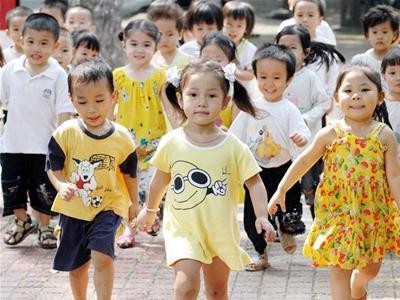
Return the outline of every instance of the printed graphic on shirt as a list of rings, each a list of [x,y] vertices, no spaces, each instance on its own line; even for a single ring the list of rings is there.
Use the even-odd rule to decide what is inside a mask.
[[[212,194],[216,196],[225,196],[227,189],[227,185],[226,178],[221,180],[220,179],[213,181],[208,172],[187,161],[178,160],[172,165],[172,169],[176,169],[180,172],[175,175],[172,180],[171,189],[175,195],[174,194],[172,207],[177,210],[189,210],[201,204],[206,199],[207,195]]]
[[[83,204],[87,207],[91,206],[98,209],[102,203],[104,199],[100,196],[92,196],[92,192],[100,188],[104,188],[99,186],[98,181],[96,178],[96,171],[103,169],[110,171],[115,169],[115,158],[106,154],[94,154],[87,160],[80,160],[76,158],[73,158],[76,167],[76,171],[73,171],[70,178],[70,181],[75,184],[78,190],[78,195],[77,196],[81,199]]]
[[[146,162],[150,160],[154,152],[157,148],[161,138],[156,138],[151,140],[146,138],[142,138],[138,141],[135,133],[133,129],[130,129],[129,131],[133,139],[137,142],[138,146],[136,150],[138,156],[138,160]],[[151,131],[147,132],[150,136],[151,132]],[[141,127],[144,124],[140,124]]]
[[[275,157],[279,155],[281,151],[281,144],[276,143],[272,135],[265,125],[259,131],[259,136],[255,140],[251,142],[250,147],[253,153],[256,153],[256,159],[261,161],[270,160]]]

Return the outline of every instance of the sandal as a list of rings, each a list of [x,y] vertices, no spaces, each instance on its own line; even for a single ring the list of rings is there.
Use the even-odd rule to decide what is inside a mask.
[[[38,229],[38,243],[41,248],[46,249],[53,249],[57,247],[57,239],[54,233],[54,228],[49,226],[45,226]]]
[[[123,249],[127,248],[131,248],[134,247],[135,243],[135,238],[133,234],[129,232],[125,233],[120,236],[119,237],[117,241],[117,246]]]
[[[151,227],[151,228],[147,233],[152,236],[157,236],[161,228],[160,221],[159,217],[157,217],[152,226]]]
[[[287,233],[283,233],[282,231],[279,231],[279,234],[281,245],[285,252],[289,254],[293,254],[296,250],[297,248],[297,244],[295,239],[294,236]]]
[[[252,258],[252,262],[249,264],[245,265],[245,270],[251,272],[258,271],[262,271],[270,267],[270,265],[268,261],[268,257],[267,250],[266,248],[264,251],[264,254],[259,254],[256,256]]]
[[[34,232],[37,228],[37,224],[32,222],[31,216],[27,215],[27,220],[23,221],[15,217],[14,219],[14,223],[15,223],[12,228],[7,230],[3,240],[5,244],[10,245],[16,245],[20,243],[30,234]]]

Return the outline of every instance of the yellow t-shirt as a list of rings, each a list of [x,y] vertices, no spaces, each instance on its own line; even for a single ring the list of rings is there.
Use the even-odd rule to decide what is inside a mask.
[[[168,265],[172,265],[180,259],[192,259],[208,264],[212,262],[212,258],[218,256],[233,270],[241,270],[250,260],[249,256],[240,246],[240,236],[237,218],[237,205],[240,193],[240,188],[245,181],[261,170],[247,146],[230,134],[218,145],[210,147],[201,147],[193,145],[186,139],[181,127],[164,136],[151,162],[158,169],[171,175],[171,182],[167,192],[164,214],[163,229]]]
[[[103,136],[95,136],[84,128],[80,119],[74,119],[63,123],[53,134],[49,147],[47,168],[53,170],[60,170],[65,178],[70,182],[75,184],[78,190],[77,195],[69,201],[63,201],[58,193],[51,210],[71,217],[91,222],[100,211],[113,210],[118,216],[128,218],[129,197],[123,176],[123,174],[128,174],[132,177],[136,177],[136,166],[135,145],[128,131],[123,127],[114,123],[112,129]]]
[[[144,81],[133,80],[126,72],[126,67],[114,69],[113,73],[117,95],[118,109],[116,117],[116,122],[126,127],[133,136],[137,147],[138,162],[141,169],[148,167],[148,163],[154,151],[157,147],[160,139],[166,132],[166,125],[163,107],[160,96],[162,87],[166,78],[165,71],[160,68],[156,69],[150,77]]]

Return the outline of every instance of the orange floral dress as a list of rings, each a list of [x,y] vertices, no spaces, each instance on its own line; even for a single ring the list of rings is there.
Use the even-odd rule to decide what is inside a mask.
[[[314,266],[330,267],[335,266],[345,269],[360,269],[372,262],[380,262],[387,251],[393,251],[400,256],[400,212],[389,189],[385,171],[384,155],[386,148],[377,137],[385,125],[379,122],[366,138],[360,138],[350,133],[346,133],[337,125],[335,129],[337,137],[333,143],[327,147],[324,157],[325,168],[323,177],[317,189],[315,201],[316,217],[304,245],[303,251],[305,256],[311,259]]]

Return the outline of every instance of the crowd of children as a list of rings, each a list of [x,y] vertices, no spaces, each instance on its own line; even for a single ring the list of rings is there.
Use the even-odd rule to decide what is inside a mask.
[[[44,0],[38,13],[20,5],[6,13],[7,33],[13,44],[0,52],[0,99],[4,125],[0,146],[1,182],[4,204],[3,216],[14,216],[14,223],[5,231],[3,242],[11,246],[19,245],[30,233],[38,232],[38,245],[45,249],[57,248],[53,268],[68,273],[74,299],[86,299],[90,263],[94,266],[94,282],[98,299],[111,299],[114,274],[115,243],[122,248],[134,247],[138,229],[157,236],[162,220],[167,264],[175,270],[174,299],[196,299],[199,293],[201,270],[204,277],[205,293],[208,299],[228,299],[229,270],[262,271],[274,260],[268,256],[268,244],[277,240],[288,255],[297,250],[296,235],[304,233],[302,193],[314,219],[302,251],[314,266],[331,267],[331,294],[333,299],[367,299],[367,285],[378,273],[385,254],[391,251],[400,256],[400,81],[399,14],[393,7],[382,5],[372,7],[362,18],[364,33],[372,48],[364,53],[355,55],[348,66],[337,48],[335,36],[325,18],[325,0],[288,0],[294,18],[283,21],[274,40],[257,47],[249,41],[255,22],[255,11],[249,3],[235,0],[226,2],[222,7],[214,1],[196,0],[185,13],[173,0],[154,0],[147,11],[147,18],[130,21],[118,34],[127,64],[111,70],[101,50],[92,11],[84,5],[70,6],[66,0]],[[241,248],[236,205],[244,199],[243,226],[258,255],[252,258]],[[58,226],[54,230],[49,221],[59,214]]]

